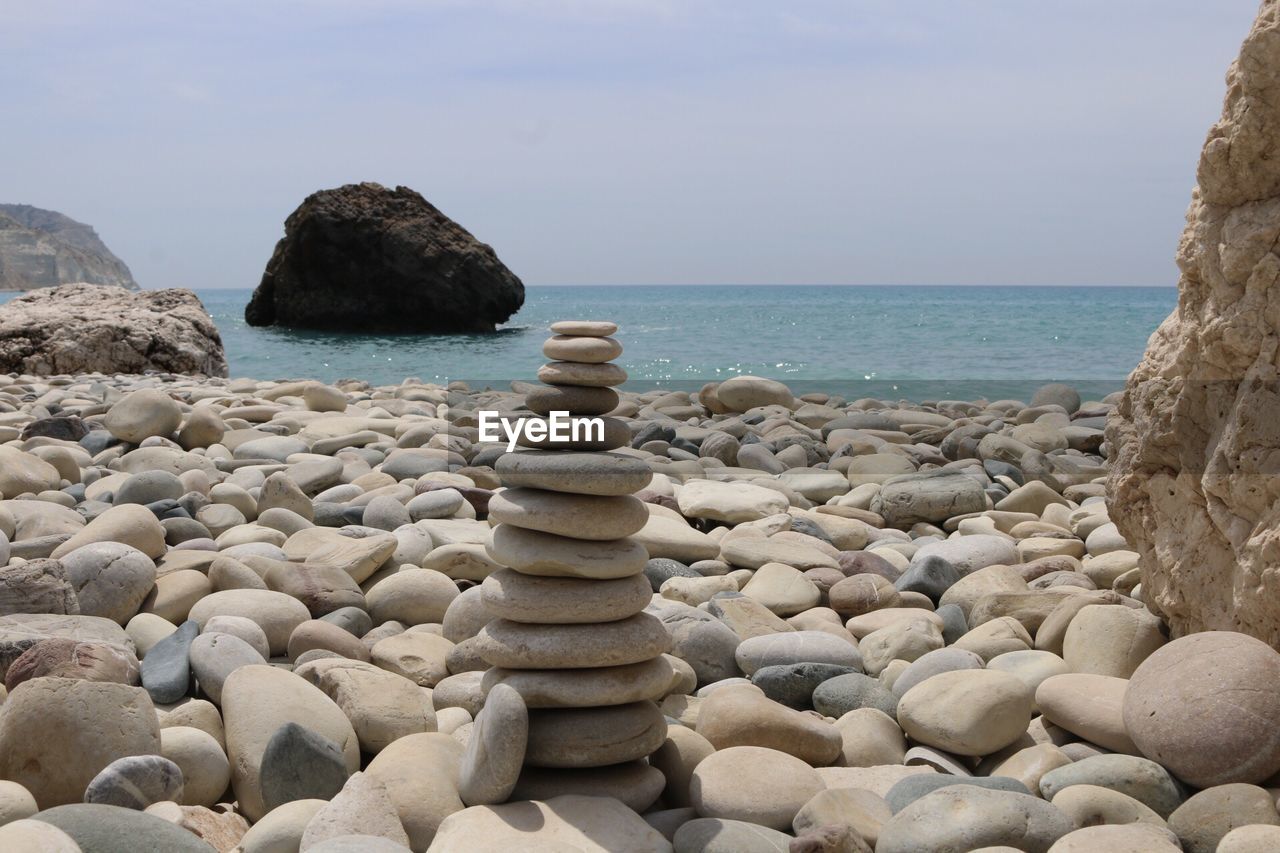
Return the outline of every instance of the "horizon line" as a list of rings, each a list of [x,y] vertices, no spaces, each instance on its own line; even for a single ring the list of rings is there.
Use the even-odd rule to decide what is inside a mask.
[[[1100,284],[1096,283],[1074,284],[1046,283],[971,283],[965,284],[926,282],[910,283],[878,283],[766,282],[738,283],[730,282],[708,283],[549,283],[524,283],[525,289],[560,288],[665,288],[680,287],[703,288],[827,287],[831,288],[880,287],[913,288],[994,288],[1018,288],[1131,289],[1163,289],[1178,290],[1178,284]],[[194,290],[254,290],[258,285],[248,286],[223,286],[188,288]],[[139,290],[160,290],[164,287],[139,286]],[[2,292],[20,293],[29,291],[15,290]]]

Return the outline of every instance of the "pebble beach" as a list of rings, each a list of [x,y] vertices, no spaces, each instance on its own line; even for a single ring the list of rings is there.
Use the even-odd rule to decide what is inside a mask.
[[[527,361],[541,382],[472,387],[465,383],[224,379],[165,374],[0,377],[0,850],[387,853],[410,851],[676,851],[680,853],[886,853],[973,851],[1260,853],[1280,849],[1280,653],[1247,635],[1217,630],[1176,638],[1143,596],[1139,556],[1108,517],[1106,423],[1121,394],[1089,401],[1068,384],[1046,384],[1026,399],[891,400],[796,392],[778,380],[742,375],[695,390],[625,390],[625,329],[603,321],[561,321]],[[482,439],[484,415],[531,423],[556,411],[600,427],[569,439]]]

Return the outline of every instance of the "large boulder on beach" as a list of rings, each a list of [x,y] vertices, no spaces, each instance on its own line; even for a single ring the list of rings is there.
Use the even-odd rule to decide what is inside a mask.
[[[197,296],[192,291],[178,288],[135,292],[124,288],[80,283],[39,289],[0,305],[0,373],[20,373],[40,375],[87,373],[91,372],[136,374],[153,371],[226,377],[228,368],[220,334]]]
[[[1211,128],[1198,165],[1197,183],[1176,257],[1181,272],[1178,306],[1150,338],[1144,359],[1130,377],[1119,408],[1106,429],[1113,462],[1109,483],[1111,519],[1141,556],[1143,599],[1166,616],[1175,635],[1212,629],[1244,631],[1280,647],[1280,581],[1273,568],[1280,543],[1280,506],[1275,489],[1276,410],[1280,410],[1280,371],[1275,356],[1280,343],[1280,153],[1280,86],[1280,3],[1267,0],[1229,71],[1223,117]]]
[[[372,182],[313,192],[285,221],[285,236],[279,241],[245,313],[249,325],[375,332],[420,333],[491,332],[520,308],[524,300],[524,284],[497,258],[495,252],[412,190],[401,185],[393,190]]]

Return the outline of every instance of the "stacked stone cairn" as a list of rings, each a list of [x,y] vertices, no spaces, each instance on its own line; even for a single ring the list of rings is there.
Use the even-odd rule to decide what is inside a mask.
[[[573,418],[601,418],[604,435],[580,433],[579,440],[523,441],[527,448],[501,456],[494,467],[505,488],[490,500],[489,517],[495,524],[487,551],[495,561],[508,568],[495,572],[483,582],[483,599],[495,618],[480,634],[480,655],[490,666],[482,686],[491,699],[503,684],[518,693],[529,710],[524,766],[513,792],[514,799],[542,799],[560,794],[612,794],[625,801],[656,793],[664,786],[663,774],[644,760],[665,742],[667,725],[656,703],[672,685],[673,668],[663,656],[670,644],[662,622],[644,611],[653,593],[644,573],[648,553],[633,537],[649,519],[645,505],[632,494],[648,485],[652,471],[640,458],[608,451],[627,446],[630,435],[623,422],[603,416],[619,405],[615,387],[626,380],[626,372],[610,361],[622,353],[614,323],[566,321],[554,323],[543,351],[552,360],[538,371],[544,385],[527,393],[526,406],[539,417],[567,411]]]

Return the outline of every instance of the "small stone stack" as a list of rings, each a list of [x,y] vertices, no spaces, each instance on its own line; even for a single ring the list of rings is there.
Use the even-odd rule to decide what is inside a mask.
[[[655,701],[667,693],[674,672],[662,655],[669,649],[668,635],[659,620],[643,611],[651,600],[651,587],[643,574],[648,554],[632,537],[649,519],[645,505],[632,494],[649,483],[652,470],[639,458],[607,452],[628,445],[629,432],[621,421],[606,418],[603,439],[548,442],[500,457],[495,468],[506,489],[491,498],[488,516],[496,522],[488,548],[492,559],[509,568],[492,573],[483,584],[483,599],[495,617],[479,635],[481,655],[492,666],[483,679],[486,692],[503,683],[519,692],[530,712],[525,764],[513,798],[538,800],[564,793],[609,794],[634,802],[655,798],[665,784],[661,773],[643,761],[666,740],[666,722]],[[566,411],[575,418],[598,417],[616,409],[620,397],[613,388],[626,380],[626,372],[609,361],[621,354],[614,323],[567,321],[555,323],[543,353],[553,360],[537,374],[547,386],[527,393],[526,404],[537,416]]]

